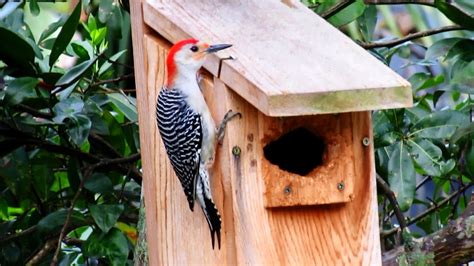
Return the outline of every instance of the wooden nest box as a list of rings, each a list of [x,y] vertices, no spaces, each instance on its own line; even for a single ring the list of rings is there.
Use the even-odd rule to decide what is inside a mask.
[[[409,83],[310,10],[296,0],[235,0],[142,0],[131,2],[131,11],[143,169],[147,226],[148,254],[151,265],[175,264],[186,265],[194,264],[317,265],[379,265],[381,261],[370,110],[412,106],[412,95]],[[234,47],[210,56],[204,67],[204,94],[216,121],[220,121],[228,109],[240,112],[243,116],[228,123],[224,143],[218,147],[216,163],[211,173],[214,198],[223,218],[222,248],[213,250],[207,225],[201,211],[190,212],[185,196],[166,156],[156,124],[155,111],[157,95],[165,79],[165,59],[171,44],[186,38],[194,38],[211,43],[231,43]],[[232,55],[236,60],[219,60]]]

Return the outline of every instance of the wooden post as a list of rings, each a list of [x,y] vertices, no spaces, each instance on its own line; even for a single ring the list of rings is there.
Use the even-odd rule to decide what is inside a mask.
[[[247,0],[236,3],[222,0],[192,0],[175,1],[144,0],[131,2],[132,24],[143,171],[149,257],[150,265],[229,264],[354,265],[381,265],[370,109],[378,108],[391,108],[411,105],[411,91],[408,83],[296,1]],[[215,120],[219,122],[229,109],[240,112],[243,118],[232,120],[228,125],[223,144],[218,147],[215,164],[211,173],[214,198],[223,218],[222,249],[212,249],[208,227],[201,211],[190,212],[180,184],[174,173],[164,150],[156,124],[156,99],[165,77],[165,59],[172,42],[190,37],[213,42],[229,42],[235,44],[229,53],[238,58],[234,61],[224,61],[219,67],[219,58],[229,54],[213,55],[205,65],[203,92]],[[324,139],[323,162],[304,176],[280,169],[266,158],[263,151],[266,145],[300,126]],[[306,38],[313,45],[306,51],[293,50]],[[327,45],[320,36],[312,36],[319,31],[333,44]],[[369,68],[379,77],[362,77]],[[262,49],[273,49],[276,55],[266,54]],[[347,66],[356,62],[365,69]],[[312,72],[326,68],[328,73]],[[193,10],[199,10],[197,16],[191,16]],[[300,79],[313,73],[315,77]],[[279,64],[291,60],[288,66]],[[297,30],[299,35],[294,35],[291,31]],[[307,60],[308,54],[315,60]],[[245,35],[239,28],[246,30]]]

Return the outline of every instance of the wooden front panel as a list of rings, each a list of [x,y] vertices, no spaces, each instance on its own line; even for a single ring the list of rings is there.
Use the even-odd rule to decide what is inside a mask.
[[[307,139],[300,140],[298,147],[290,147],[291,152],[286,151],[284,160],[293,160],[289,157],[315,157],[322,153],[322,163],[307,174],[303,175],[286,170],[282,170],[278,165],[272,163],[261,154],[260,159],[265,188],[265,206],[270,207],[295,206],[339,203],[351,201],[353,197],[355,170],[354,149],[363,149],[362,140],[363,136],[357,136],[357,139],[353,139],[352,113],[344,113],[342,114],[324,115],[282,118],[274,118],[259,114],[259,122],[263,124],[258,141],[261,141],[263,147],[296,130],[305,129],[323,142],[323,150],[315,149]],[[296,158],[301,161],[307,158]]]
[[[370,112],[349,113],[350,118],[342,118],[352,121],[352,153],[354,158],[353,201],[341,204],[276,208],[265,208],[265,167],[261,166],[265,163],[261,157],[268,128],[265,124],[265,117],[256,109],[220,82],[215,81],[215,92],[225,92],[227,107],[242,113],[243,118],[229,124],[221,155],[224,158],[230,158],[230,175],[233,206],[233,216],[237,264],[264,265],[381,265],[381,258],[379,236],[377,204],[372,143],[367,147],[362,147],[360,136],[367,136],[370,142],[372,138]],[[232,154],[236,147],[241,147],[239,156]],[[338,128],[328,129],[338,132]],[[263,136],[263,138],[250,136]]]

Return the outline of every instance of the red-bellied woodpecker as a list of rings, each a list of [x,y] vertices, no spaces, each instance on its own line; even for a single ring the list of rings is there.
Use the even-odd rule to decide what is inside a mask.
[[[232,46],[227,44],[212,45],[193,39],[179,41],[170,50],[167,59],[167,82],[159,94],[157,105],[157,115],[158,127],[169,158],[175,172],[181,183],[188,201],[190,209],[194,211],[194,202],[197,198],[207,220],[210,229],[213,249],[214,248],[216,234],[219,248],[220,248],[221,228],[221,218],[212,198],[208,169],[212,166],[214,160],[215,148],[217,140],[223,137],[225,125],[236,113],[229,111],[224,118],[221,126],[217,129],[199,86],[197,72],[203,64],[208,54],[222,50]]]

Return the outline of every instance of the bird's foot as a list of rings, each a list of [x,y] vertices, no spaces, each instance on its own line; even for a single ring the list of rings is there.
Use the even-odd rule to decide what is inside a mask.
[[[228,122],[234,118],[234,117],[239,116],[239,118],[242,118],[242,114],[239,112],[235,112],[231,110],[229,110],[225,115],[217,131],[217,139],[219,144],[222,144],[223,138],[224,140],[225,130],[226,126]]]

